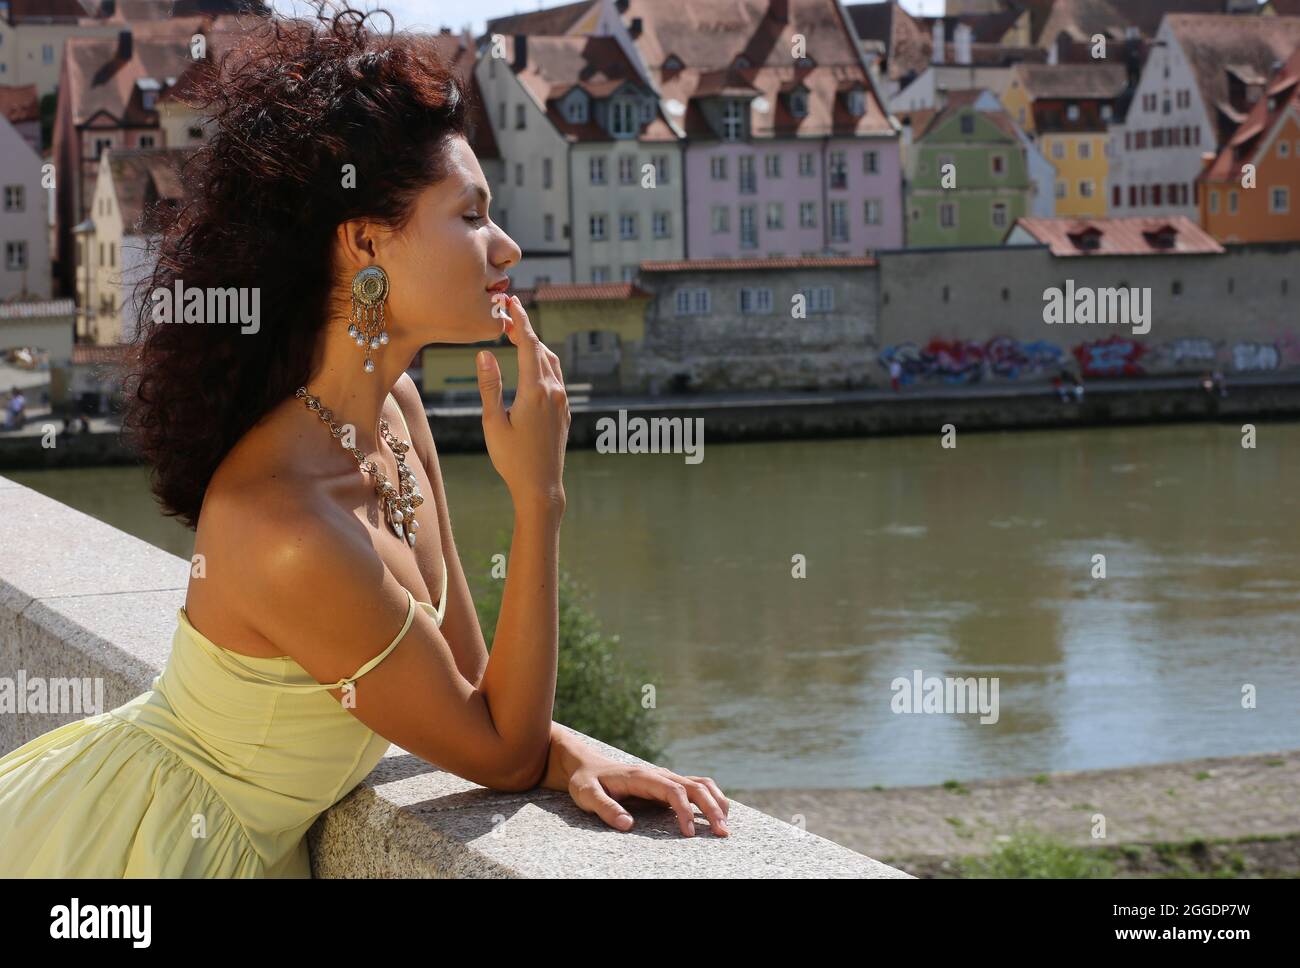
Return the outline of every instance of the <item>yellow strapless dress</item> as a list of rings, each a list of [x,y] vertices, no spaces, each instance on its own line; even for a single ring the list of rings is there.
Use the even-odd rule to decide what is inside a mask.
[[[411,626],[417,606],[425,608],[441,626],[446,606],[446,563],[440,607],[416,601],[408,590],[409,609],[403,628],[388,646],[344,681],[322,685],[289,656],[265,658],[236,654],[218,646],[194,629],[182,607],[167,666],[145,693],[112,710],[49,730],[0,759],[0,877],[131,877],[180,878],[311,877],[305,833],[320,814],[344,797],[378,764],[390,745],[326,691],[363,676],[393,650]]]

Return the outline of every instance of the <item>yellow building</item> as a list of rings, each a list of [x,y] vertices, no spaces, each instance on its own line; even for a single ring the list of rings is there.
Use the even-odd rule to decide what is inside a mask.
[[[1057,170],[1055,215],[1101,217],[1108,214],[1107,181],[1109,172],[1108,131],[1117,100],[1127,84],[1127,70],[1120,64],[1017,64],[1001,99],[1010,116],[1037,142],[1041,152]]]
[[[595,393],[614,393],[634,385],[631,360],[644,339],[646,304],[653,297],[630,282],[613,283],[543,284],[532,290],[516,290],[540,339],[560,357],[566,384],[570,388],[588,386]],[[460,395],[471,401],[479,400],[475,355],[486,347],[497,359],[506,391],[514,389],[518,384],[517,350],[505,335],[498,340],[468,344],[430,344],[422,353],[423,391],[426,396],[447,398]]]

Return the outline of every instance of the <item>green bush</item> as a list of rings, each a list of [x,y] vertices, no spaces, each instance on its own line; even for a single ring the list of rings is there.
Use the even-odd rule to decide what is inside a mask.
[[[568,573],[560,569],[558,593],[559,631],[556,692],[552,719],[567,726],[651,762],[660,763],[664,753],[659,741],[654,709],[641,708],[642,685],[656,681],[652,674],[630,664],[621,655],[618,634],[605,634],[593,612],[584,603],[588,595]],[[487,580],[473,593],[485,642],[491,650],[504,589],[505,580]]]
[[[967,858],[959,863],[960,875],[967,878],[1110,878],[1114,876],[1113,864],[1091,851],[1062,844],[1036,833],[1019,833],[988,857]]]

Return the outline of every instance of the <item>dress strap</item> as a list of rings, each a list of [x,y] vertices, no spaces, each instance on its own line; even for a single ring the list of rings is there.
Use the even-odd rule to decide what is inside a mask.
[[[318,684],[319,688],[325,689],[342,688],[349,683],[353,683],[380,663],[400,642],[408,630],[413,621],[416,610],[416,602],[409,590],[405,589],[408,600],[408,611],[403,627],[388,646],[383,651],[366,662],[352,676],[341,679],[333,685]]]
[[[399,416],[405,433],[405,439],[409,444],[412,440],[409,428],[400,404],[391,392],[388,395],[398,407]]]

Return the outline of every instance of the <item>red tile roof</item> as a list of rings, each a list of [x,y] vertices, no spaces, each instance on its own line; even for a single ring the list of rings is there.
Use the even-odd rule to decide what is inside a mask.
[[[36,84],[22,86],[12,85],[0,86],[0,114],[14,125],[39,119],[39,101]]]
[[[543,283],[536,286],[534,293],[534,302],[539,303],[568,301],[613,300],[625,300],[635,298],[652,298],[651,294],[644,291],[631,282],[618,282],[614,283],[573,283],[559,284]]]
[[[1258,163],[1260,151],[1269,141],[1269,135],[1282,121],[1290,109],[1300,110],[1300,46],[1267,84],[1263,96],[1257,102],[1229,141],[1203,172],[1200,180],[1214,182],[1235,182],[1240,179],[1242,166],[1249,163]],[[1270,111],[1270,100],[1274,105]]]
[[[930,34],[920,21],[912,16],[895,0],[882,3],[861,3],[845,6],[844,10],[852,21],[860,39],[864,41],[873,40],[884,44],[886,52],[884,73],[887,78],[895,81],[921,73],[929,66],[932,52],[932,42]]]
[[[641,272],[741,270],[773,270],[777,269],[870,267],[878,264],[872,257],[786,257],[778,258],[703,259],[658,261],[642,261],[639,266]]]
[[[1017,220],[1008,235],[1021,227],[1039,242],[1048,245],[1052,254],[1057,257],[1162,255],[1175,254],[1219,254],[1226,250],[1195,223],[1185,216],[1164,217],[1092,218],[1088,219],[1023,217]],[[1072,237],[1095,234],[1097,243],[1096,247],[1081,247]],[[1172,243],[1169,248],[1157,244],[1157,237],[1167,233]]]
[[[139,149],[109,149],[108,162],[123,223],[124,234],[138,234],[146,229],[140,225],[140,220],[153,205],[171,206],[182,202],[184,191],[179,169],[195,150],[195,146],[187,147]]]
[[[496,33],[504,35],[525,34],[537,36],[560,36],[584,25],[583,18],[586,13],[599,6],[599,0],[579,0],[579,2],[565,4],[525,13],[491,19],[487,20],[485,33],[479,40],[487,38]]]

